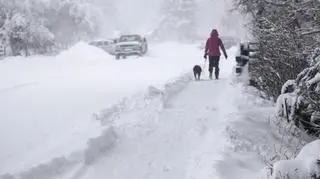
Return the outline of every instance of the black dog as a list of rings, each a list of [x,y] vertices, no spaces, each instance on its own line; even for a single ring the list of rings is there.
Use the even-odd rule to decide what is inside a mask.
[[[195,80],[200,80],[201,72],[202,74],[202,69],[199,65],[195,65],[193,68],[193,72],[194,74]]]

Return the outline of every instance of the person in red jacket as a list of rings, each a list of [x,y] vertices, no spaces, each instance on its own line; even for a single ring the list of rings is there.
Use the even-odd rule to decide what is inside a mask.
[[[204,58],[207,59],[207,56],[209,56],[209,71],[210,75],[209,76],[211,80],[212,78],[213,67],[215,67],[215,76],[217,80],[219,77],[219,63],[221,54],[220,53],[220,49],[218,48],[221,48],[223,52],[226,59],[228,58],[227,54],[222,41],[219,37],[218,31],[215,29],[213,29],[210,36],[207,40],[206,42]]]

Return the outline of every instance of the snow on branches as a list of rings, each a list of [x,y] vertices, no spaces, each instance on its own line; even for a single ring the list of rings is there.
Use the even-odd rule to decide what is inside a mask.
[[[10,49],[12,55],[21,55],[22,52],[27,55],[31,53],[46,53],[51,51],[56,46],[67,45],[99,33],[100,25],[103,20],[103,9],[97,4],[96,0],[84,1],[86,0],[36,0],[32,1],[16,0],[12,0],[8,1],[4,0],[0,0],[0,39],[2,43]]]
[[[270,97],[276,99],[281,93],[282,86],[288,79],[293,79],[302,71],[308,67],[309,60],[308,59],[310,53],[320,45],[320,12],[320,2],[316,0],[286,1],[280,1],[282,2],[267,0],[260,1],[256,0],[251,1],[243,0],[234,0],[235,4],[239,6],[241,11],[250,15],[252,19],[249,25],[255,41],[259,42],[259,54],[258,61],[250,63],[249,68],[250,78],[258,85],[256,86]]]
[[[296,125],[302,129],[306,130],[310,135],[320,136],[320,61],[318,61],[320,57],[319,50],[320,49],[316,48],[311,56],[312,61],[310,62],[310,66],[301,72],[294,81],[290,80],[283,85],[282,92],[277,101],[277,109],[279,117],[285,117],[289,121],[293,121]],[[290,90],[286,89],[290,88]]]

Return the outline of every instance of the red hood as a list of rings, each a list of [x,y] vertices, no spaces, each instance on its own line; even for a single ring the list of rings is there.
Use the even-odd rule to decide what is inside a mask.
[[[218,37],[219,35],[217,30],[215,29],[214,28],[211,32],[210,37]]]
[[[219,50],[220,46],[225,56],[227,56],[224,46],[220,38],[219,37],[218,31],[215,29],[214,29],[211,31],[210,38],[207,40],[205,50],[205,54],[211,56],[220,56],[220,48]]]

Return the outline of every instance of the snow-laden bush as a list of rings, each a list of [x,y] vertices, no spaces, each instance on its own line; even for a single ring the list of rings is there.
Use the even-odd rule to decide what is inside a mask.
[[[49,31],[49,29],[44,26],[39,22],[29,17],[22,13],[15,13],[10,20],[3,27],[6,31],[5,35],[9,42],[13,55],[19,55],[23,52],[27,55],[32,52],[35,53],[45,53],[50,50],[50,48],[54,46],[54,40],[55,36]]]
[[[299,153],[294,159],[288,160],[281,160],[276,162],[270,167],[266,167],[261,171],[259,179],[320,179],[320,140],[316,140],[309,143],[304,146]]]
[[[319,49],[315,49],[310,62],[310,66],[304,70],[297,76],[296,80],[289,80],[282,88],[282,94],[278,97],[277,102],[277,114],[281,117],[285,117],[289,121],[293,121],[297,126],[306,130],[310,134],[319,136],[320,132],[320,68],[320,61],[317,61],[320,57]]]
[[[50,53],[58,48],[64,46],[68,46],[82,40],[87,40],[92,37],[99,34],[103,25],[106,21],[105,16],[105,10],[108,3],[100,1],[72,0],[73,1],[57,0],[48,0],[44,1],[36,0],[29,1],[21,0],[0,0],[0,41],[8,50],[7,55],[38,54]]]
[[[237,9],[251,17],[248,26],[252,36],[253,40],[259,43],[259,51],[256,61],[251,61],[249,68],[250,77],[255,83],[257,88],[265,93],[269,97],[276,99],[281,93],[281,87],[287,80],[296,78],[297,75],[307,67],[310,60],[307,59],[308,55],[312,50],[320,45],[320,1],[316,0],[282,1],[240,0],[233,0]]]

